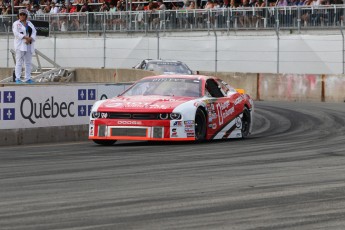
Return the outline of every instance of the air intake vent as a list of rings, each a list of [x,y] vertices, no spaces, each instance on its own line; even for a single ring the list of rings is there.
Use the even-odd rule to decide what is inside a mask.
[[[107,131],[106,133],[107,129],[107,126],[103,125],[99,125],[98,128],[98,135],[99,137],[103,137],[107,136]]]
[[[159,114],[155,113],[125,113],[109,112],[107,118],[112,119],[130,119],[147,120],[155,120],[159,119]]]
[[[142,137],[146,137],[147,135],[147,128],[112,128],[111,131],[111,135],[114,136],[131,136]]]
[[[129,119],[131,118],[131,114],[121,113],[109,113],[109,118],[112,119]]]
[[[153,138],[163,138],[163,129],[160,127],[153,127]]]

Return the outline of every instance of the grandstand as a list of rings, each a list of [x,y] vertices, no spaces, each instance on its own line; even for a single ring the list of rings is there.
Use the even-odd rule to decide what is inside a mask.
[[[205,9],[198,9],[190,10],[182,8],[171,10],[117,11],[113,13],[105,12],[90,11],[69,13],[32,13],[31,20],[41,20],[50,22],[50,30],[56,33],[78,33],[83,32],[88,33],[97,32],[132,32],[179,31],[206,31],[216,30],[220,31],[243,30],[271,30],[284,29],[300,31],[306,29],[333,29],[343,25],[343,14],[345,9],[345,5],[322,5],[318,6],[295,6],[273,7],[248,7]],[[5,33],[11,25],[16,16],[12,14],[7,15],[2,14],[0,17],[0,32]]]

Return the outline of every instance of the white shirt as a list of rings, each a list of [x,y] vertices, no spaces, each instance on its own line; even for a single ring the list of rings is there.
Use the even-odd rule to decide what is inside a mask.
[[[32,32],[31,36],[32,40],[31,44],[27,44],[25,43],[25,39],[22,38],[25,36],[29,36],[26,31],[26,27],[19,21],[21,20],[16,20],[13,24],[12,29],[14,36],[14,49],[17,50],[23,51],[27,51],[28,47],[32,48],[31,49],[31,53],[34,54],[35,52],[34,43],[36,39],[36,36],[37,32],[33,24],[29,21],[27,21],[27,25],[31,27],[32,31]]]
[[[59,13],[59,9],[56,5],[55,7],[52,7],[50,11],[51,14],[55,14]]]

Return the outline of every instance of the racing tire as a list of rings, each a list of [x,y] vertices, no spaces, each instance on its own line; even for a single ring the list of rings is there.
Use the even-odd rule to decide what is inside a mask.
[[[249,110],[246,106],[243,111],[242,122],[242,127],[241,131],[242,135],[242,138],[244,138],[248,137],[250,133],[251,119],[251,115]]]
[[[105,146],[109,146],[113,145],[116,141],[117,140],[94,140],[93,139],[94,143]]]
[[[201,109],[197,109],[195,117],[195,140],[198,142],[204,141],[206,138],[207,127],[206,124],[206,118],[205,114]]]

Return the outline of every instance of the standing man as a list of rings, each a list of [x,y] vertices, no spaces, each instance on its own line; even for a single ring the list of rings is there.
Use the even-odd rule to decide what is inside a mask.
[[[21,78],[22,66],[24,62],[25,66],[25,81],[23,82],[29,83],[33,83],[31,78],[32,60],[32,56],[35,51],[34,45],[36,38],[36,30],[34,26],[31,22],[27,20],[28,18],[28,11],[25,9],[19,9],[18,19],[13,24],[12,28],[14,36],[14,47],[16,55],[16,64],[15,69],[16,83],[22,83]]]

